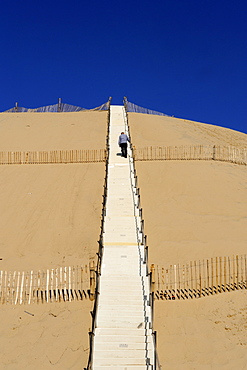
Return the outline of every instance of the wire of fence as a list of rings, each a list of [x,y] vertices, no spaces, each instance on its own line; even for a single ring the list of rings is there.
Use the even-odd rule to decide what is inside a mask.
[[[247,260],[246,255],[237,255],[231,257],[227,256],[210,258],[197,261],[190,261],[189,263],[181,265],[180,264],[172,265],[165,267],[152,264],[151,267],[151,274],[152,278],[151,285],[155,299],[165,299],[169,300],[182,299],[192,299],[220,293],[243,289],[247,289]]]
[[[52,269],[34,271],[32,270],[27,272],[23,271],[0,271],[0,304],[26,304],[64,301],[68,301],[88,299],[93,300],[95,292],[95,264],[92,260],[88,265],[78,266],[59,267]]]
[[[95,111],[108,110],[109,108],[110,100],[97,107],[91,109],[87,109],[79,106],[70,105],[72,104],[62,103],[62,98],[58,98],[58,103],[50,105],[40,107],[36,108],[31,108],[19,107],[19,106],[18,102],[16,102],[14,107],[5,111],[5,112],[10,113],[15,113],[30,112],[34,113],[35,112],[41,113],[46,112],[53,112],[51,113],[58,112],[58,113],[65,112],[76,112],[91,111]]]
[[[153,146],[138,148],[134,148],[134,156],[136,161],[151,161],[174,160],[212,160],[228,162],[234,163],[236,164],[247,165],[247,148],[240,148],[232,146],[210,145],[198,145],[192,146],[186,145],[188,146]]]
[[[104,162],[106,157],[106,149],[91,149],[89,150],[63,150],[41,151],[22,151],[0,152],[0,165],[23,164],[56,164],[79,163],[85,163]]]
[[[124,105],[126,112],[132,112],[145,114],[149,114],[163,116],[168,116],[168,115],[161,112],[160,112],[146,108],[142,107],[128,101],[127,97],[124,97]]]

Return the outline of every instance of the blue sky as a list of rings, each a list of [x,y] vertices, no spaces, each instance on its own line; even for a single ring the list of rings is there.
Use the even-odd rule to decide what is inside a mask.
[[[56,1],[12,1],[1,2],[0,21],[0,112],[12,107],[17,100],[20,106],[31,108],[56,103],[59,96],[66,103],[92,108],[104,102],[112,95],[112,104],[121,104],[123,96],[127,96],[129,100],[141,106],[179,117],[223,126],[247,133],[247,1],[176,0],[142,1],[127,0],[123,2],[111,1]]]

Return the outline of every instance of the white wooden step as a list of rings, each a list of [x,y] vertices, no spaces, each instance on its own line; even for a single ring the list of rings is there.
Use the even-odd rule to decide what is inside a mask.
[[[100,359],[107,359],[111,358],[118,359],[133,359],[137,358],[142,359],[145,361],[145,351],[142,349],[129,349],[125,350],[121,348],[122,349],[113,349],[115,350],[109,349],[110,350],[105,349],[101,350],[100,348],[97,352],[97,357]]]
[[[119,312],[119,315],[122,315],[123,313],[127,314],[129,312],[133,313],[133,312],[137,314],[142,313],[144,314],[143,307],[138,304],[134,305],[121,305],[107,306],[99,304],[98,307],[98,309],[102,310],[102,312],[109,312],[109,316],[111,313],[118,312]]]
[[[101,304],[102,306],[103,303],[107,305],[114,304],[123,304],[125,305],[133,302],[135,303],[139,303],[141,306],[143,303],[143,299],[139,297],[135,297],[129,296],[128,295],[123,297],[119,296],[107,295],[106,297],[103,293],[103,295],[99,296],[99,304]]]
[[[148,343],[152,343],[152,337],[150,336],[141,335],[137,336],[124,335],[118,334],[120,335],[103,335],[103,334],[97,337],[94,337],[94,343],[109,343],[121,345],[123,348],[126,344],[133,345],[140,343],[138,344]]]
[[[147,331],[147,335],[151,335],[152,333],[150,329],[146,330],[141,328],[138,329],[134,328],[131,329],[127,328],[96,328],[95,330],[95,334],[98,335],[116,335],[114,336],[118,335],[123,336],[123,335],[128,336],[145,336],[145,335]]]
[[[149,343],[142,342],[124,343],[124,341],[120,343],[119,341],[114,343],[112,342],[105,341],[103,342],[95,342],[94,345],[95,350],[120,350],[120,349],[124,351],[131,350],[144,350],[148,349],[148,350],[152,349],[152,343],[149,342]]]
[[[116,280],[117,279],[112,279],[109,275],[107,276],[101,275],[100,284],[100,285],[103,284],[106,286],[118,287],[120,290],[122,286],[127,286],[135,288],[139,288],[139,287],[143,286],[142,281],[139,275],[137,275],[131,279],[126,280],[123,276]]]
[[[106,369],[113,370],[147,370],[147,369],[146,365],[131,365],[117,366],[101,365],[95,366],[93,366],[93,370],[102,370]]]
[[[137,358],[137,356],[134,358],[116,358],[112,357],[106,358],[98,358],[98,355],[96,359],[95,357],[93,361],[94,365],[95,366],[104,365],[106,366],[107,365],[110,369],[112,365],[116,365],[120,366],[121,364],[122,366],[129,365],[133,365],[131,366],[138,365],[145,365],[146,361],[144,357],[144,356],[140,358]]]
[[[106,286],[108,287],[102,285],[99,290],[99,292],[102,296],[104,294],[112,296],[127,296],[131,295],[142,298],[143,297],[143,293],[140,285],[139,289],[132,287],[124,286],[126,287],[118,288],[115,287],[111,288],[110,286]]]
[[[110,328],[108,327],[115,328],[131,328],[135,327],[138,328],[138,326],[144,327],[143,319],[142,317],[138,319],[137,317],[128,317],[124,318],[120,317],[121,318],[116,318],[112,317],[110,318],[105,315],[101,315],[99,319],[97,321],[97,327],[106,328]]]

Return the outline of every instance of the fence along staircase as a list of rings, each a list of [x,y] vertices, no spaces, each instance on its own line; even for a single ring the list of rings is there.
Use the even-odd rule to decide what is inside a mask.
[[[125,109],[121,106],[111,106],[109,141],[108,190],[104,228],[104,237],[103,242],[104,246],[99,287],[99,293],[96,326],[94,334],[94,344],[92,356],[92,366],[93,370],[102,369],[116,369],[121,370],[144,369],[154,369],[154,344],[152,334],[152,322],[149,298],[149,281],[146,273],[147,269],[144,260],[144,247],[140,241],[143,240],[140,217],[135,204],[136,195],[133,191],[134,182],[133,177],[133,160],[129,149],[129,159],[123,158],[119,155],[118,137],[122,130],[128,133],[128,128],[125,124]]]

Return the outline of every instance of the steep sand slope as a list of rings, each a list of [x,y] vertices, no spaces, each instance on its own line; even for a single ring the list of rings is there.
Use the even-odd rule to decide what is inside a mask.
[[[33,151],[83,149],[90,149],[105,148],[105,140],[107,115],[107,111],[91,112],[84,112],[60,113],[0,113],[0,151]]]
[[[26,370],[43,369],[67,369],[80,370],[87,366],[89,347],[88,332],[91,325],[91,318],[90,311],[92,308],[92,301],[85,300],[71,303],[64,302],[25,306],[12,306],[2,305],[0,310],[1,314],[0,339],[1,352],[0,359],[0,368],[5,370],[28,369]]]
[[[104,163],[91,163],[90,164],[18,165],[0,166],[1,185],[0,198],[1,207],[0,230],[1,265],[1,269],[14,270],[34,270],[66,266],[81,263],[88,263],[90,257],[94,257],[98,247],[97,241],[99,236],[104,172]]]
[[[158,354],[162,365],[162,369],[169,370],[191,369],[202,370],[222,369],[226,370],[241,369],[246,369],[247,357],[247,342],[246,338],[247,326],[247,290],[212,296],[196,300],[178,301],[155,301],[155,320],[154,324],[157,331],[158,343]]]
[[[88,163],[90,164],[42,165],[0,165],[0,200],[1,206],[0,229],[0,249],[1,253],[0,270],[18,270],[25,271],[88,263],[90,258],[94,258],[98,248],[97,240],[99,236],[104,174],[104,163]],[[88,355],[88,330],[91,325],[91,316],[92,302],[86,300],[78,302],[22,306],[2,305],[0,310],[1,320],[1,364],[6,369],[32,369],[37,368],[80,369],[86,366]],[[0,151],[28,151],[84,149],[104,149],[107,123],[107,112],[79,112],[77,113],[42,113],[0,114]],[[35,315],[26,314],[25,310]]]
[[[185,263],[193,260],[228,255],[246,253],[247,227],[246,208],[247,210],[246,167],[223,162],[203,161],[162,161],[158,162],[136,162],[137,173],[141,192],[141,199],[145,223],[145,232],[148,236],[149,254],[149,262],[165,266],[170,264]],[[155,327],[158,332],[158,350],[161,364],[164,369],[223,369],[245,368],[246,360],[246,316],[247,308],[245,291],[188,301],[155,301]],[[133,146],[140,147],[151,145],[195,145],[202,144],[233,145],[239,147],[247,147],[247,135],[211,125],[171,118],[131,113],[129,119]]]
[[[161,162],[141,162],[136,164],[141,193],[141,199],[145,224],[145,231],[148,237],[150,263],[167,265],[172,264],[184,263],[197,259],[236,254],[242,254],[246,253],[247,225],[246,211],[247,207],[246,180],[246,167],[242,166],[219,162],[199,161],[165,161]]]
[[[128,113],[131,125],[131,131],[134,146],[139,147],[152,145],[157,146],[162,145],[166,146],[173,145],[198,145],[202,144],[207,145],[211,144],[220,145],[233,145],[239,147],[246,146],[247,143],[246,134],[217,126],[170,117],[157,116],[134,113]]]

